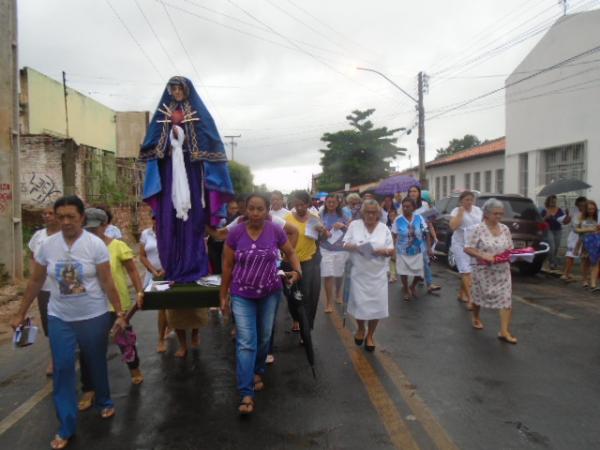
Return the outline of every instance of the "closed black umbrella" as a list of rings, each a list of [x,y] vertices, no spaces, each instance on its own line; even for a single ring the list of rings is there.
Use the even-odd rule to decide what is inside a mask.
[[[314,366],[314,350],[312,342],[311,329],[310,324],[301,291],[297,283],[290,286],[284,281],[284,287],[289,309],[294,311],[300,325],[300,333],[307,359],[311,367],[314,379],[316,378],[316,374]]]
[[[543,197],[553,195],[557,195],[570,192],[588,189],[592,187],[592,186],[581,180],[575,179],[560,179],[547,185],[539,192],[538,196]]]

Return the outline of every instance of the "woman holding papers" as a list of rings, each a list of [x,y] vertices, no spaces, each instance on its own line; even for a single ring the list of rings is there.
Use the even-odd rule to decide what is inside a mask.
[[[480,319],[480,307],[500,310],[500,331],[497,337],[507,343],[516,344],[517,340],[510,332],[510,324],[512,316],[512,290],[510,264],[508,261],[499,263],[495,262],[495,256],[513,248],[511,233],[507,226],[500,222],[504,214],[503,203],[492,197],[484,203],[483,208],[484,219],[482,223],[474,227],[465,245],[465,252],[472,257],[477,258],[478,262],[473,268],[472,276],[473,280],[473,287],[472,291],[474,302],[472,313],[472,326],[479,330],[483,329],[483,325]]]
[[[293,211],[284,218],[298,230],[298,238],[295,249],[301,264],[303,275],[299,285],[305,304],[310,325],[312,330],[317,309],[321,285],[320,262],[320,256],[317,250],[317,240],[320,235],[327,236],[327,231],[318,218],[308,212],[311,202],[310,195],[305,191],[296,191],[292,196]],[[299,324],[296,312],[292,306],[290,312],[294,321],[292,331],[299,331]]]
[[[427,229],[427,225],[422,216],[414,213],[416,202],[408,196],[402,200],[402,214],[398,216],[392,228],[396,243],[396,266],[397,274],[400,275],[403,286],[404,294],[404,300],[409,301],[416,296],[416,286],[419,281],[424,275],[424,261],[423,252],[431,253],[431,246],[428,239]],[[414,277],[409,288],[408,279],[409,276]]]
[[[430,202],[424,199],[420,187],[415,185],[409,188],[408,192],[408,196],[414,200],[416,209],[415,208],[414,214],[421,215],[425,220],[427,227],[427,232],[429,233],[431,246],[437,239],[436,233],[433,224],[434,213],[435,211],[431,206]],[[441,289],[442,287],[433,283],[433,274],[431,268],[431,261],[430,254],[433,252],[429,252],[427,246],[428,242],[424,241],[423,257],[424,261],[424,279],[428,293],[432,293]]]
[[[321,219],[330,236],[320,242],[321,264],[321,276],[324,282],[326,298],[325,314],[333,312],[334,293],[338,303],[342,303],[342,282],[346,261],[348,257],[348,253],[343,247],[343,238],[349,221],[343,214],[337,195],[333,194],[329,194],[325,200],[325,205],[324,209],[321,213]]]
[[[350,291],[348,306],[348,311],[357,321],[358,329],[354,337],[356,345],[360,345],[364,342],[366,350],[372,352],[375,348],[373,337],[379,320],[388,317],[388,297],[387,274],[389,259],[394,253],[392,236],[386,225],[379,220],[381,212],[379,204],[374,200],[370,199],[364,201],[361,208],[362,219],[355,220],[350,223],[343,241],[345,249],[350,251],[352,263]],[[364,326],[368,320],[368,329]]]

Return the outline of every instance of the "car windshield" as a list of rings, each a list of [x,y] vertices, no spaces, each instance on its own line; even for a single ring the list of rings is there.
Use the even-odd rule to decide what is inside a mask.
[[[536,206],[530,199],[524,198],[498,198],[504,204],[504,219],[518,219],[534,221],[542,221],[542,218]],[[485,202],[490,197],[479,197],[476,202],[478,206],[482,207]]]

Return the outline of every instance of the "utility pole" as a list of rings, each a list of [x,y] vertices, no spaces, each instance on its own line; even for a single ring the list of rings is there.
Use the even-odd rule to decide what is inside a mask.
[[[17,44],[17,0],[0,0],[0,241],[3,249],[0,253],[0,263],[8,276],[13,280],[21,278],[23,269],[23,259],[20,190],[19,145],[18,53]]]
[[[231,157],[231,161],[234,161],[234,150],[237,145],[237,144],[234,139],[241,138],[241,134],[238,135],[228,135],[223,137],[228,138],[230,139]]]
[[[418,152],[419,160],[419,179],[422,189],[427,189],[427,182],[425,170],[425,115],[423,98],[424,94],[424,81],[425,75],[423,72],[419,72],[418,77],[418,106],[417,104],[418,112],[418,141],[417,139],[419,154]]]
[[[357,67],[357,70],[369,71],[378,74],[412,100],[416,104],[416,108],[418,112],[418,137],[417,141],[419,151],[418,155],[419,159],[419,181],[422,189],[427,189],[427,182],[425,168],[425,114],[423,98],[424,94],[427,89],[427,84],[428,76],[423,72],[419,72],[418,77],[418,98],[415,99],[411,94],[406,91],[384,74],[374,69],[361,67]],[[410,134],[410,129],[409,131],[405,134]]]
[[[64,99],[65,119],[65,123],[66,137],[68,138],[70,137],[69,128],[68,101],[68,98],[67,100],[68,95],[66,83],[66,75],[65,71],[62,71],[63,93]]]

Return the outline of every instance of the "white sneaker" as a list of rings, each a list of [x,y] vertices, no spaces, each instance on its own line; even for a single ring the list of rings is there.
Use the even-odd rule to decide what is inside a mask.
[[[275,360],[274,355],[270,354],[268,354],[266,358],[266,364],[273,364]]]

